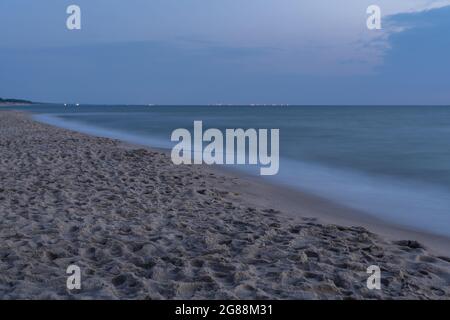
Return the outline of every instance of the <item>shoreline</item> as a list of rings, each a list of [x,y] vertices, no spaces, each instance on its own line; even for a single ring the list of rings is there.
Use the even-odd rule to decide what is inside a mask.
[[[306,194],[290,193],[285,189],[260,183],[242,175],[206,167],[174,166],[164,152],[123,143],[117,140],[96,137],[36,122],[23,112],[0,111],[0,148],[4,156],[0,162],[0,172],[3,183],[0,192],[0,254],[2,258],[0,265],[0,297],[9,299],[34,298],[216,299],[406,299],[450,299],[450,259],[440,255],[414,241],[392,241],[374,234],[362,227],[349,227],[328,223],[326,216],[346,215],[348,210]],[[73,262],[81,266],[84,273],[83,289],[76,294],[65,289],[65,268]],[[365,287],[366,267],[380,264],[384,277],[382,290],[371,291]]]
[[[267,207],[275,207],[279,210],[294,217],[314,217],[325,223],[349,226],[361,226],[390,240],[399,240],[406,238],[421,242],[438,254],[450,255],[450,237],[384,220],[362,210],[352,208],[338,202],[316,194],[273,181],[269,181],[259,176],[250,175],[244,171],[239,171],[230,167],[215,165],[201,165],[202,170],[206,170],[239,179],[247,184],[246,188],[234,187],[239,189],[240,193],[245,194],[249,200],[247,204],[265,209]],[[164,153],[170,157],[170,150],[138,143],[125,141],[108,134],[100,133],[95,130],[79,131],[70,127],[66,129],[65,125],[36,120],[30,115],[32,120],[66,130],[77,132],[95,137],[107,138],[121,141],[125,148],[140,148]],[[256,193],[248,193],[248,190],[260,190]],[[264,200],[265,206],[259,205],[260,199]],[[302,203],[300,213],[298,206],[300,198]],[[261,193],[265,197],[260,197]]]
[[[313,217],[318,219],[322,223],[339,225],[349,227],[353,226],[362,227],[391,241],[397,241],[406,239],[421,242],[429,249],[438,254],[450,256],[450,237],[407,227],[380,219],[372,215],[361,210],[351,208],[321,196],[298,190],[288,186],[265,181],[259,177],[238,173],[231,170],[220,168],[210,168],[237,178],[242,182],[238,187],[239,192],[246,194],[251,200],[248,202],[257,206],[259,201],[264,204],[260,207],[270,206],[288,215],[300,217]],[[299,209],[298,205],[302,203],[302,207]]]
[[[324,197],[299,190],[289,186],[267,181],[261,177],[248,174],[244,172],[215,165],[199,165],[203,170],[214,173],[219,173],[233,179],[238,179],[240,183],[232,186],[238,193],[244,196],[243,204],[265,209],[270,208],[275,209],[295,219],[308,218],[314,218],[322,223],[339,225],[349,227],[362,227],[391,241],[411,240],[421,242],[434,253],[440,255],[450,256],[450,237],[411,228],[380,219],[364,211],[347,207]],[[124,148],[131,150],[141,148],[161,152],[170,156],[170,150],[150,147],[133,143],[122,142]]]

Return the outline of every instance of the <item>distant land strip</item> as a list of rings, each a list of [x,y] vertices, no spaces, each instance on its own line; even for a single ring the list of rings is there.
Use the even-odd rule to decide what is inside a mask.
[[[26,100],[18,99],[6,99],[0,98],[0,106],[18,105],[26,105],[33,104],[34,102]]]

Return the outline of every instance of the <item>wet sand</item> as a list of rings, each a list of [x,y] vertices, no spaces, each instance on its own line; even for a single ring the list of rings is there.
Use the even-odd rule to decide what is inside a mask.
[[[333,224],[324,217],[345,215],[346,208],[338,208],[321,199],[305,196],[288,201],[258,182],[209,168],[190,166],[175,166],[164,152],[122,145],[120,141],[90,136],[34,122],[23,113],[0,110],[0,299],[69,299],[316,299],[379,298],[450,299],[450,259],[437,249],[428,249],[417,241],[395,240],[375,234],[360,226],[355,227]],[[66,287],[66,267],[77,264],[82,269],[82,289],[69,291]],[[371,265],[379,265],[382,272],[382,290],[370,290],[366,287],[367,269]],[[323,212],[317,212],[315,205],[324,206]]]

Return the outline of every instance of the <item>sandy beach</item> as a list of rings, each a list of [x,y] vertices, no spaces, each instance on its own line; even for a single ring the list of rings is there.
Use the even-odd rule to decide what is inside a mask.
[[[397,232],[395,226],[383,233],[384,225],[380,223],[375,226],[376,234],[369,231],[370,219],[351,227],[344,217],[345,208],[338,208],[307,196],[277,195],[270,188],[232,174],[199,166],[175,166],[164,152],[125,145],[120,141],[90,136],[34,122],[26,113],[0,110],[0,299],[331,299],[450,299],[450,259],[445,251],[446,241],[407,231]],[[82,289],[69,291],[66,287],[66,267],[77,264],[82,269]],[[382,270],[382,290],[369,290],[366,285],[367,267],[377,264]],[[327,215],[317,214],[315,208],[319,205]],[[337,220],[333,224],[333,211]],[[439,242],[434,249],[429,247]]]

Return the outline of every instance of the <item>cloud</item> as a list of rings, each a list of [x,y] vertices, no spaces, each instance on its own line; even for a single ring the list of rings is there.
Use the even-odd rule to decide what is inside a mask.
[[[359,39],[355,41],[354,51],[356,54],[354,57],[355,64],[359,61],[365,64],[367,68],[358,68],[363,73],[367,72],[369,73],[376,72],[376,69],[383,64],[385,58],[392,46],[390,39],[397,34],[404,32],[412,28],[418,27],[414,21],[400,21],[397,17],[412,15],[442,8],[450,5],[450,0],[433,1],[418,0],[416,1],[389,1],[387,4],[380,0],[380,5],[383,11],[383,29],[377,32],[366,30],[362,33],[358,35]]]

